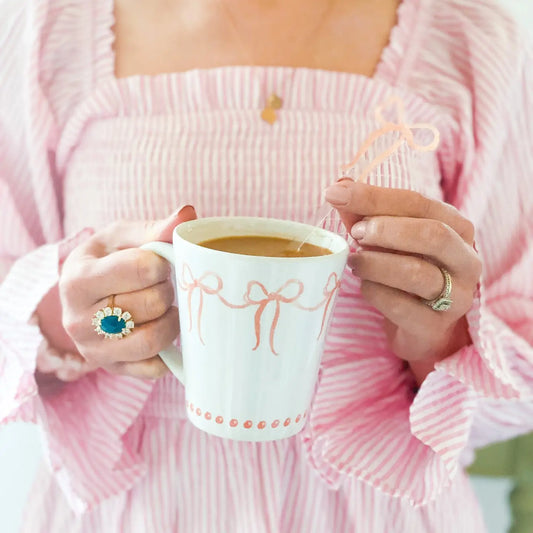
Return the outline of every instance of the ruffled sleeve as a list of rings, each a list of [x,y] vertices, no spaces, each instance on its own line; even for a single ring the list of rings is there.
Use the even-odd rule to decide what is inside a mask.
[[[448,201],[456,205],[476,226],[476,247],[483,263],[483,273],[475,304],[467,316],[472,344],[438,364],[423,384],[411,408],[412,433],[432,449],[446,457],[447,469],[453,474],[459,454],[466,444],[474,447],[509,438],[533,430],[533,46],[528,36],[507,17],[501,16],[479,27],[469,26],[472,58],[481,55],[474,64],[477,68],[469,85],[470,103],[460,111],[459,132],[454,150],[462,156],[454,162],[446,155],[441,163],[446,171],[444,184]],[[440,420],[424,416],[431,405],[447,406]],[[481,31],[492,39],[479,39]]]
[[[345,303],[341,292],[331,334],[334,340],[344,327],[344,341],[328,345],[310,419],[303,437],[312,463],[326,483],[338,488],[352,476],[384,492],[421,506],[436,498],[460,471],[464,457],[471,448],[533,430],[533,58],[531,45],[513,22],[488,1],[451,1],[427,3],[420,17],[426,25],[425,41],[417,42],[418,58],[410,57],[412,72],[403,72],[401,82],[386,69],[394,83],[402,83],[452,118],[455,125],[445,137],[439,154],[446,200],[459,208],[476,226],[476,247],[483,263],[483,275],[473,306],[467,316],[472,343],[438,364],[416,393],[407,371],[389,358],[381,336],[371,330],[379,320],[372,308],[355,310],[357,304],[353,299],[351,308]],[[349,319],[366,327],[348,344]],[[344,292],[357,294],[357,282],[346,276]],[[372,338],[372,358],[362,356],[363,346],[369,346]]]
[[[74,236],[63,236],[59,202],[61,182],[54,164],[58,125],[55,109],[65,105],[64,100],[51,103],[42,80],[50,79],[61,58],[61,47],[77,9],[87,9],[87,2],[21,2],[9,0],[0,2],[0,160],[0,424],[18,419],[42,425],[47,461],[74,509],[81,512],[114,494],[128,489],[144,472],[146,465],[125,436],[152,390],[153,382],[114,376],[100,370],[74,383],[68,383],[57,395],[41,397],[34,376],[37,352],[44,339],[32,317],[41,299],[58,281],[60,265],[72,248],[92,232],[87,229]],[[65,67],[79,64],[78,58],[67,55],[62,59]],[[51,28],[64,33],[61,40],[50,33]],[[77,73],[81,85],[88,86],[82,72]],[[52,63],[45,56],[51,51],[55,55]],[[63,97],[70,93],[62,88]]]

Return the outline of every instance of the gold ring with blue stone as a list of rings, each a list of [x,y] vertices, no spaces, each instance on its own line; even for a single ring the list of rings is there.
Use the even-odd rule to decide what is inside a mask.
[[[113,338],[120,339],[129,334],[134,328],[134,322],[131,315],[128,311],[124,311],[119,307],[114,307],[114,296],[112,296],[109,305],[97,311],[92,319],[92,323],[96,332],[100,335],[104,335],[107,338]]]

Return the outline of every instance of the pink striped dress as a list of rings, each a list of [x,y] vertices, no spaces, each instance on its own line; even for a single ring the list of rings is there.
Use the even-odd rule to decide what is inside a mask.
[[[24,529],[27,533],[384,533],[481,533],[485,526],[463,468],[475,447],[533,429],[533,73],[532,50],[518,27],[489,0],[405,0],[374,77],[302,68],[266,67],[229,67],[120,79],[114,77],[112,0],[0,0],[0,280],[0,421],[31,420],[42,426],[47,459],[28,504]],[[368,178],[375,185],[412,189],[455,204],[475,223],[484,272],[478,299],[468,315],[472,343],[439,364],[415,393],[413,376],[387,347],[381,316],[361,299],[358,280],[347,271],[327,342],[317,393],[304,432],[290,439],[267,443],[247,443],[218,439],[196,429],[186,420],[183,389],[172,376],[153,382],[96,372],[67,386],[58,396],[39,397],[34,378],[36,351],[43,338],[31,318],[40,298],[58,281],[58,264],[88,228],[98,229],[117,219],[160,219],[184,203],[194,204],[201,215],[259,215],[311,222],[323,189],[337,178],[340,165],[350,160],[376,123],[373,109],[392,94],[403,99],[409,123],[428,122],[440,129],[441,143],[436,153],[417,153],[405,145]],[[285,103],[273,127],[258,118],[266,93],[275,90]],[[385,136],[373,149],[381,150],[392,142]]]

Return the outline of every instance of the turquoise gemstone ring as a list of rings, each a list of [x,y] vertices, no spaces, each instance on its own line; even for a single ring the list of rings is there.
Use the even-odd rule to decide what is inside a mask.
[[[112,296],[111,305],[98,310],[95,314],[92,320],[92,325],[95,326],[95,330],[99,335],[103,335],[107,338],[113,338],[120,339],[129,334],[134,328],[134,322],[130,313],[114,306],[114,298]]]

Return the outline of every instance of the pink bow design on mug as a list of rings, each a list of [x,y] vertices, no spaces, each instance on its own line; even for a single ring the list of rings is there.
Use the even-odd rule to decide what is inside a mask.
[[[255,351],[259,346],[261,342],[261,318],[264,311],[270,302],[274,302],[276,306],[275,312],[270,329],[270,347],[274,355],[278,355],[274,347],[274,337],[280,314],[281,303],[293,303],[300,297],[304,290],[304,286],[301,281],[292,279],[288,281],[275,292],[268,292],[264,285],[257,281],[248,282],[247,291],[244,298],[249,305],[259,305],[255,314],[255,326],[256,344],[253,350]],[[291,296],[286,295],[291,288],[296,288],[296,294]],[[258,298],[254,298],[254,291],[256,294],[259,290],[261,294],[257,294]]]
[[[340,289],[341,281],[338,277],[336,273],[332,273],[329,277],[326,285],[323,291],[325,298],[325,307],[323,315],[321,327],[317,340],[320,338],[323,332],[326,321],[328,310],[336,291]]]
[[[329,307],[335,295],[336,291],[340,289],[341,285],[341,281],[335,272],[330,274],[330,275],[323,290],[323,294],[324,298],[316,305],[311,307],[304,306],[297,302],[295,305],[301,309],[307,311],[315,311],[324,306],[325,306],[323,313],[321,328],[317,337],[317,341],[323,333]]]
[[[377,107],[375,111],[376,120],[381,126],[381,128],[371,133],[361,147],[356,155],[351,162],[341,167],[342,171],[346,173],[352,169],[375,142],[378,138],[390,132],[396,131],[400,133],[400,138],[394,142],[391,146],[373,159],[362,171],[356,181],[362,181],[378,166],[398,149],[404,141],[414,150],[423,152],[435,150],[439,144],[440,136],[438,129],[431,124],[425,123],[405,124],[405,111],[403,102],[398,96],[393,96]],[[421,129],[429,130],[433,135],[432,141],[426,145],[415,143],[413,130],[419,130]],[[383,115],[383,110],[392,104],[397,117],[396,122],[387,121]]]
[[[179,283],[182,290],[187,291],[189,320],[189,331],[192,331],[192,296],[195,290],[199,288],[199,303],[197,315],[197,324],[198,334],[201,342],[205,345],[201,332],[201,318],[203,307],[203,300],[204,294],[217,295],[223,287],[223,281],[216,273],[210,272],[206,272],[199,279],[194,278],[191,268],[185,263],[182,270],[182,278]]]

